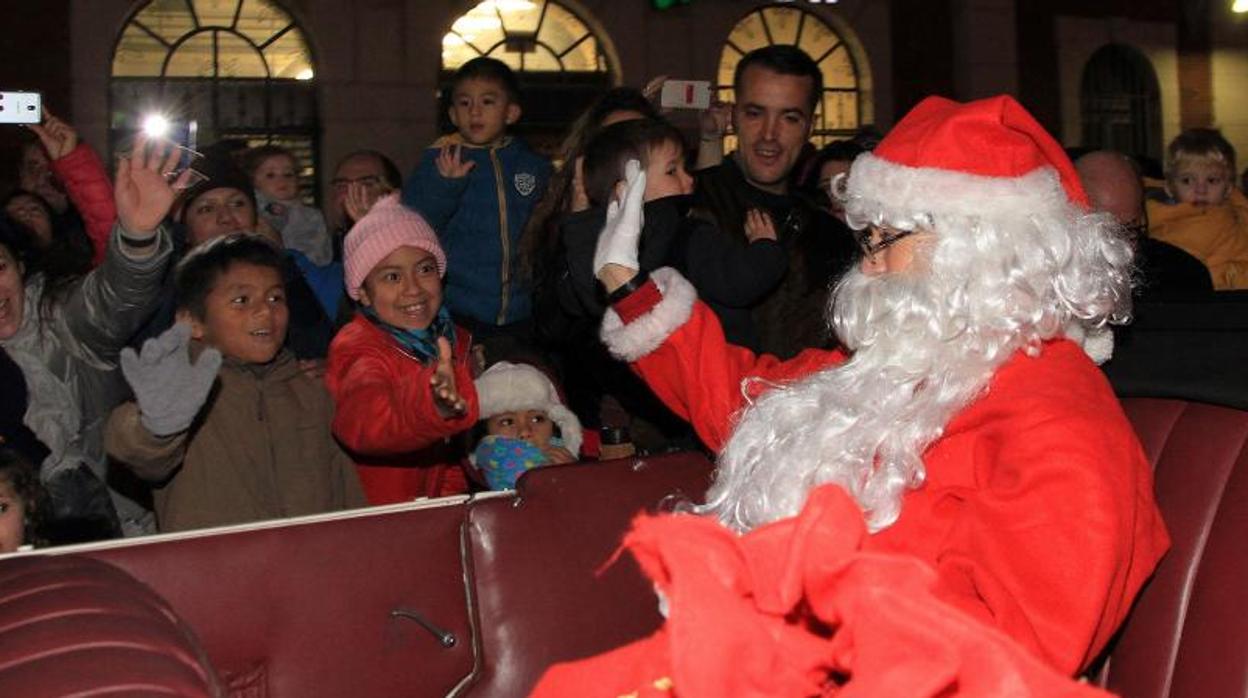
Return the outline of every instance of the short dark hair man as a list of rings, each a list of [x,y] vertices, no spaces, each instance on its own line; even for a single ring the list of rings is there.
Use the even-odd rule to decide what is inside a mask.
[[[822,76],[816,64],[805,52],[793,46],[774,45],[748,53],[738,64],[734,74],[735,103],[732,116],[739,143],[734,157],[749,183],[758,188],[775,193],[785,193],[788,188],[788,178],[810,135],[815,109],[822,92]]]
[[[789,270],[778,287],[764,291],[745,305],[752,308],[755,336],[746,341],[749,348],[787,358],[808,347],[825,345],[829,339],[822,319],[830,286],[854,255],[853,237],[842,223],[790,190],[790,178],[810,137],[815,110],[822,93],[822,75],[816,63],[803,51],[790,45],[773,45],[747,53],[737,65],[734,77],[735,102],[731,116],[738,141],[737,149],[720,165],[697,173],[696,203],[713,214],[726,237],[725,244],[781,244],[789,254]],[[766,241],[748,243],[744,231],[745,214],[753,208],[769,213],[777,233],[777,243]]]

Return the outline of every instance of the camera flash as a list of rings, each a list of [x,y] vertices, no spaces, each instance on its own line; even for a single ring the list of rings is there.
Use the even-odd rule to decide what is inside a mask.
[[[167,119],[159,114],[150,114],[143,120],[142,127],[143,131],[150,137],[155,138],[161,138],[168,134],[170,125]]]

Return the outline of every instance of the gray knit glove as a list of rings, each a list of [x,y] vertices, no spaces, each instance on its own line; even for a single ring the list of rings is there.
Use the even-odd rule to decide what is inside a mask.
[[[201,353],[196,363],[191,363],[188,348],[192,328],[187,324],[179,322],[158,337],[145,341],[139,355],[131,348],[124,349],[120,356],[120,364],[124,375],[134,391],[140,412],[140,421],[149,432],[157,436],[167,436],[187,430],[206,400],[215,380],[223,358],[216,349],[208,348]]]

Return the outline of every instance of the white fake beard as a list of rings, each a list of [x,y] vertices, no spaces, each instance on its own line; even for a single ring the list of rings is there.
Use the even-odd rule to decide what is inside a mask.
[[[926,476],[921,453],[941,435],[948,421],[982,393],[995,370],[1021,341],[1018,336],[993,338],[967,329],[965,320],[948,316],[947,290],[926,275],[885,274],[869,278],[856,269],[845,276],[835,295],[831,325],[854,355],[847,363],[770,390],[744,411],[718,460],[716,476],[706,503],[696,511],[714,514],[725,524],[741,532],[798,513],[812,489],[825,484],[839,484],[862,506],[869,531],[880,531],[897,521],[905,491],[921,486]]]

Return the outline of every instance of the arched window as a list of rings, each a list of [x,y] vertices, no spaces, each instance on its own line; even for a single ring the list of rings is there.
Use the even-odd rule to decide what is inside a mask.
[[[603,38],[593,30],[585,13],[574,10],[570,3],[551,0],[484,0],[457,18],[443,38],[441,83],[444,98],[440,103],[440,123],[447,132],[451,127],[446,115],[446,89],[455,70],[474,57],[487,56],[500,60],[516,71],[521,85],[524,114],[519,126],[520,133],[539,151],[553,153],[571,121],[603,91],[616,81],[618,71]]]
[[[1155,73],[1148,59],[1134,48],[1120,44],[1109,44],[1097,50],[1085,65],[1080,88],[1080,97],[1084,147],[1116,150],[1130,155],[1160,158],[1162,149],[1160,90]]]
[[[791,5],[774,5],[753,10],[738,22],[730,33],[721,53],[718,73],[717,88],[720,99],[732,102],[734,98],[733,83],[735,69],[742,56],[753,50],[775,44],[796,45],[814,59],[823,74],[823,95],[816,109],[811,139],[817,147],[837,139],[852,136],[861,124],[863,113],[859,66],[845,39],[816,14]],[[735,147],[735,138],[731,138],[726,147]]]
[[[150,0],[134,13],[124,27],[114,49],[110,83],[111,145],[115,150],[138,129],[148,114],[158,112],[180,127],[174,130],[178,140],[193,138],[198,149],[228,138],[252,146],[269,142],[292,149],[302,164],[301,187],[307,199],[313,193],[319,150],[319,133],[314,84],[314,63],[304,35],[290,14],[273,0]]]

